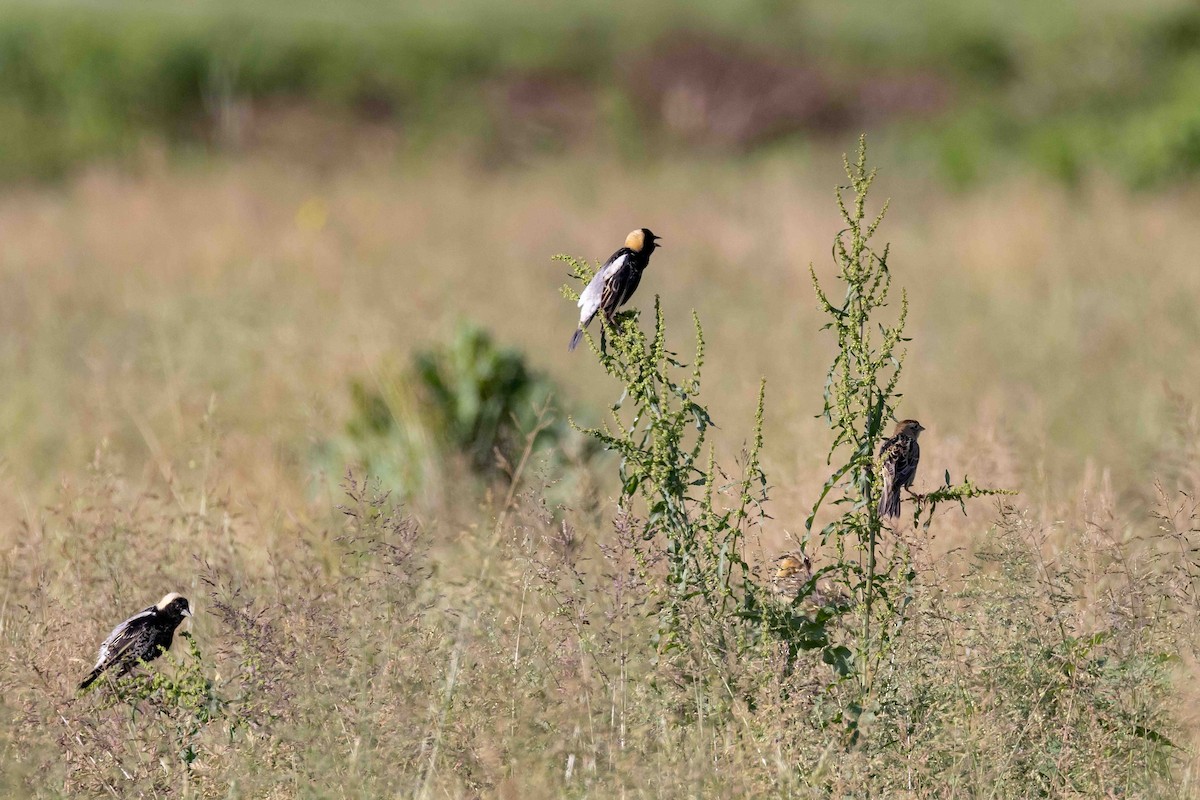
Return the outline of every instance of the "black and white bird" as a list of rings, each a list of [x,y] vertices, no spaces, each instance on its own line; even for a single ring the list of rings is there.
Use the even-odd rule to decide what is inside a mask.
[[[641,228],[630,232],[625,241],[625,245],[614,253],[599,270],[581,294],[577,304],[580,309],[579,327],[570,340],[569,350],[574,350],[583,336],[583,332],[598,312],[602,312],[611,325],[618,309],[632,297],[638,286],[651,255],[658,245],[659,238],[648,229]]]
[[[883,485],[878,514],[886,518],[895,519],[900,516],[901,490],[912,487],[920,457],[920,450],[918,444],[919,434],[926,429],[916,420],[909,419],[898,422],[891,437],[883,441],[879,452],[883,475]]]
[[[177,593],[168,593],[158,603],[139,612],[117,626],[100,646],[98,661],[92,671],[79,686],[80,690],[86,689],[104,672],[111,669],[119,677],[127,673],[139,663],[152,661],[171,647],[175,630],[184,618],[193,615],[188,600]]]

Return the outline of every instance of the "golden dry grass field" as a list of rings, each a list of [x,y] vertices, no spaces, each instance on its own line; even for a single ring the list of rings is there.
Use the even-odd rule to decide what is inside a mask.
[[[556,252],[604,259],[631,228],[645,225],[664,237],[632,306],[645,310],[661,294],[673,346],[688,353],[691,309],[698,311],[709,344],[703,395],[717,423],[718,454],[731,461],[750,435],[758,380],[767,382],[764,465],[772,486],[766,523],[754,528],[748,555],[758,565],[795,543],[825,475],[829,432],[816,417],[833,342],[823,331],[807,269],[831,277],[840,148],[724,161],[686,155],[639,162],[584,151],[491,168],[451,148],[426,157],[399,156],[389,134],[330,132],[328,142],[272,142],[202,161],[149,150],[127,167],[88,166],[56,186],[9,186],[0,197],[0,650],[2,783],[6,796],[364,797],[945,796],[1181,796],[1195,790],[1194,748],[1199,745],[1190,553],[1165,566],[1150,555],[1193,541],[1195,521],[1170,511],[1180,535],[1148,543],[1166,525],[1151,512],[1196,491],[1200,366],[1200,192],[1191,187],[1136,194],[1100,179],[1073,188],[1022,176],[954,192],[881,154],[875,201],[892,200],[880,237],[892,243],[891,271],[911,303],[901,413],[926,423],[918,490],[939,484],[943,472],[1021,491],[1017,497],[940,512],[928,534],[908,533],[922,571],[917,605],[931,616],[966,578],[974,554],[1017,540],[1026,549],[994,570],[1011,580],[973,608],[982,645],[961,628],[915,635],[895,663],[959,664],[956,686],[906,729],[915,744],[900,761],[882,762],[815,733],[793,742],[810,699],[752,712],[734,703],[706,727],[699,693],[660,687],[629,638],[645,634],[636,621],[609,614],[572,628],[566,607],[607,586],[599,548],[613,545],[614,464],[592,461],[589,500],[544,509],[539,488],[564,477],[533,463],[506,505],[504,480],[473,489],[464,473],[415,496],[394,521],[363,510],[313,453],[346,427],[353,380],[375,381],[470,320],[547,373],[581,419],[596,421],[621,392],[588,352],[565,350],[575,319]],[[1019,681],[983,686],[973,652],[1019,655],[1049,625],[1077,625],[1079,642],[1111,604],[1125,613],[1121,646],[1167,660],[1168,683],[1126,676],[1101,707],[1144,707],[1171,748],[1167,767],[1108,751],[1106,728],[1089,729],[1073,706],[1015,717],[1011,699],[1036,692]],[[193,598],[197,661],[180,642],[158,669],[202,678],[220,700],[203,707],[118,705],[72,693],[110,626],[172,589]],[[1017,765],[1041,747],[1059,754],[1044,786],[1021,782]],[[1164,583],[1154,613],[1113,598],[1152,575]],[[578,584],[566,581],[568,553],[586,553]],[[583,543],[559,543],[568,526]]]
[[[296,467],[310,438],[338,426],[348,378],[445,336],[457,320],[474,320],[523,349],[586,407],[601,409],[614,387],[563,345],[575,320],[558,293],[566,272],[549,258],[560,251],[599,260],[617,247],[625,229],[641,223],[662,231],[666,244],[644,289],[662,295],[669,318],[685,324],[688,310],[697,309],[711,344],[710,392],[718,420],[747,420],[759,377],[768,380],[771,474],[799,477],[823,452],[808,442],[832,343],[822,337],[807,270],[832,271],[828,248],[839,223],[833,199],[838,153],[804,162],[782,157],[728,165],[689,160],[634,166],[592,158],[545,160],[520,169],[481,172],[467,159],[395,162],[382,142],[324,164],[261,152],[220,160],[212,168],[150,159],[132,173],[93,168],[60,187],[10,189],[2,203],[6,465],[8,502],[41,500],[59,472],[82,466],[102,440],[121,457],[152,464],[193,439],[211,401],[215,429],[230,437],[227,467],[262,473],[242,487],[289,499],[308,494]],[[896,277],[910,293],[912,346],[906,376],[907,411],[930,421],[931,450],[971,450],[978,436],[1013,449],[1022,486],[1069,485],[1089,472],[1112,471],[1121,497],[1144,497],[1174,439],[1178,399],[1196,395],[1197,278],[1193,257],[1200,234],[1190,223],[1200,208],[1195,191],[1131,196],[1105,184],[1075,191],[1023,180],[956,195],[892,172],[880,184],[894,202],[882,234],[893,243]]]

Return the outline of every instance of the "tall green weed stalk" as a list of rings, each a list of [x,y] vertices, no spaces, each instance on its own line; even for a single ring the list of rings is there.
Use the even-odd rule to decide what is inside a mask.
[[[655,644],[659,655],[682,649],[687,641],[700,641],[724,655],[735,653],[749,640],[736,622],[753,603],[757,589],[743,553],[747,528],[766,498],[766,480],[760,464],[765,383],[760,386],[754,426],[739,478],[726,480],[705,440],[713,419],[699,400],[705,341],[699,319],[693,311],[696,350],[689,366],[667,348],[665,323],[660,301],[655,297],[653,330],[649,336],[640,328],[638,311],[618,313],[612,326],[602,319],[604,337],[600,344],[588,334],[588,343],[606,371],[625,388],[621,398],[611,408],[611,418],[600,427],[583,431],[620,456],[620,509],[627,514],[642,513],[634,501],[643,500],[645,512],[636,560],[646,578],[659,554],[665,554],[664,574],[653,576],[659,622]],[[585,262],[559,255],[585,285],[595,270]],[[579,296],[569,285],[563,292],[573,300]]]
[[[824,287],[810,264],[810,273],[819,306],[829,320],[821,329],[831,331],[837,340],[837,352],[827,374],[822,415],[833,433],[826,463],[833,467],[805,523],[810,538],[821,509],[829,505],[837,515],[814,535],[836,552],[838,566],[847,577],[861,618],[846,674],[855,676],[864,692],[869,693],[874,671],[886,653],[890,638],[900,634],[914,573],[906,540],[897,536],[882,563],[880,544],[885,528],[878,507],[883,477],[877,453],[902,396],[898,389],[906,353],[904,332],[908,308],[906,292],[901,288],[897,313],[890,323],[881,319],[893,298],[888,244],[877,250],[871,243],[887,212],[887,202],[873,219],[867,217],[866,204],[876,171],[867,167],[866,137],[862,137],[853,163],[843,158],[848,184],[837,188],[836,201],[845,226],[835,238],[832,250],[841,297]],[[947,470],[943,484],[930,493],[909,496],[914,529],[927,529],[938,505],[957,501],[964,511],[968,499],[1011,492],[977,486],[968,480],[953,484]]]

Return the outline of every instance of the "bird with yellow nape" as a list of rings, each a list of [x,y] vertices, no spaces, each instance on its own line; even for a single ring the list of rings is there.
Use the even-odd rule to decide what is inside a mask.
[[[577,304],[580,309],[579,325],[570,341],[569,350],[573,351],[581,340],[585,330],[597,313],[602,313],[611,326],[618,309],[630,300],[638,286],[652,254],[659,245],[660,238],[646,228],[640,228],[631,232],[626,238],[624,246],[616,251],[598,271],[581,294]]]

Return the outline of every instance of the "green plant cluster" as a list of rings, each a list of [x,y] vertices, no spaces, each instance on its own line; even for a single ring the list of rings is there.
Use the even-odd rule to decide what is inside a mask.
[[[112,692],[100,692],[98,707],[102,712],[121,707],[129,712],[131,723],[137,723],[139,716],[146,716],[156,726],[169,733],[171,743],[183,765],[190,767],[202,758],[201,742],[205,731],[211,724],[224,723],[231,737],[242,722],[226,701],[219,696],[212,681],[205,673],[203,656],[194,636],[187,632],[179,634],[187,649],[178,655],[178,648],[164,656],[175,665],[174,671],[155,668],[150,674],[140,671],[115,679],[104,677],[96,688],[111,686]]]
[[[1050,567],[1023,541],[1025,523],[1009,514],[996,538],[1005,552],[974,565],[948,607],[938,600],[913,556],[911,536],[926,534],[940,505],[955,504],[966,514],[968,500],[1014,493],[949,478],[932,492],[908,495],[913,533],[902,535],[879,514],[882,471],[876,452],[899,405],[907,302],[901,291],[898,315],[885,322],[893,281],[886,248],[871,246],[887,208],[868,218],[867,203],[875,172],[868,169],[865,137],[836,197],[844,225],[832,245],[839,299],[810,271],[817,299],[838,344],[827,378],[822,416],[833,434],[827,461],[833,468],[806,521],[807,545],[831,557],[789,598],[776,598],[748,563],[745,552],[749,526],[763,518],[769,483],[760,465],[764,392],[760,390],[753,434],[738,477],[726,479],[705,440],[714,423],[699,397],[705,338],[694,314],[696,347],[690,366],[669,350],[662,307],[656,298],[651,333],[641,330],[637,311],[622,312],[587,341],[603,367],[624,389],[606,425],[584,431],[620,457],[617,543],[632,554],[634,579],[651,602],[631,605],[654,619],[651,667],[672,686],[704,696],[687,717],[689,724],[736,724],[738,702],[755,715],[783,714],[798,731],[786,741],[802,750],[813,735],[828,742],[817,761],[797,768],[801,784],[836,795],[830,774],[846,775],[856,767],[829,765],[833,753],[873,775],[872,786],[900,788],[889,780],[916,757],[939,762],[919,780],[927,788],[978,784],[980,775],[954,761],[964,750],[988,764],[1009,760],[998,779],[1022,797],[1031,786],[1039,797],[1092,792],[1130,779],[1112,764],[1125,761],[1147,764],[1147,776],[1169,768],[1169,721],[1127,695],[1139,683],[1153,692],[1166,691],[1165,659],[1152,645],[1124,651],[1111,645],[1128,636],[1117,627],[1085,626],[1068,620],[1079,586],[1075,567]],[[997,727],[975,745],[954,740],[953,726],[978,712],[966,706],[996,702],[985,723]],[[587,263],[560,256],[583,285],[595,274]],[[570,615],[581,603],[560,586],[554,595]],[[995,578],[989,564],[1020,574]],[[1059,621],[1051,630],[1039,627],[1039,618]],[[1021,742],[1010,742],[1017,717]],[[747,663],[760,664],[757,676],[746,673]],[[1024,599],[1005,612],[1014,592]],[[769,662],[776,667],[774,679],[761,668]],[[757,717],[749,726],[776,724]]]
[[[611,326],[603,322],[606,345],[599,345],[589,332],[586,339],[605,370],[625,388],[620,400],[611,407],[611,419],[600,427],[584,429],[584,433],[619,456],[620,510],[633,515],[635,498],[643,500],[645,509],[639,557],[642,570],[646,570],[656,548],[665,551],[666,570],[658,599],[659,628],[656,645],[660,654],[678,648],[694,634],[685,626],[740,615],[753,605],[756,592],[743,551],[748,525],[766,498],[766,480],[760,465],[765,384],[761,385],[751,441],[740,476],[729,485],[716,465],[713,451],[704,447],[712,420],[706,408],[698,402],[704,358],[703,330],[694,313],[695,349],[690,367],[667,347],[664,315],[656,297],[653,332],[648,337],[638,324],[637,311],[619,313]],[[719,627],[705,637],[725,654],[738,652],[745,643],[730,639]],[[586,262],[559,255],[585,285],[595,272]],[[577,292],[566,286],[565,295],[577,301]]]
[[[413,497],[446,476],[442,468],[447,462],[459,462],[469,473],[485,480],[513,471],[527,449],[550,457],[553,465],[587,461],[597,450],[573,432],[563,419],[561,394],[549,378],[531,368],[520,351],[497,345],[488,333],[474,325],[461,324],[447,343],[415,354],[408,367],[397,371],[384,367],[369,380],[357,379],[350,384],[351,408],[342,437],[326,444],[319,455],[323,467],[333,461],[358,466],[406,499]]]

